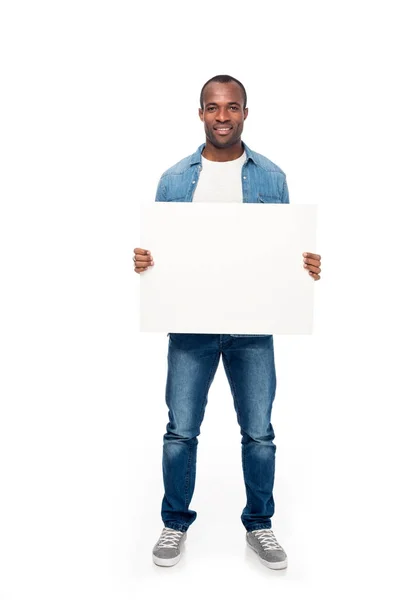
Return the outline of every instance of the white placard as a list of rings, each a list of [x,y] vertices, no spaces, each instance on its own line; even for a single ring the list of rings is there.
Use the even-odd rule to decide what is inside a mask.
[[[314,281],[303,267],[303,252],[316,252],[316,205],[296,205],[264,204],[154,202],[141,205],[141,236],[140,247],[151,251],[155,264],[140,275],[140,331],[147,332],[255,334],[310,334],[312,330]]]

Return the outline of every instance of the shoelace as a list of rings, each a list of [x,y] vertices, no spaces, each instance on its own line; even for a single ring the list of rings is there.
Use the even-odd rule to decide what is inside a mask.
[[[270,529],[263,529],[261,530],[257,530],[253,532],[258,540],[259,540],[262,546],[266,550],[270,550],[274,549],[283,550],[283,549],[279,544],[276,539],[272,530]]]
[[[176,548],[184,532],[179,531],[168,528],[164,528],[161,535],[158,543],[158,547],[163,548]]]

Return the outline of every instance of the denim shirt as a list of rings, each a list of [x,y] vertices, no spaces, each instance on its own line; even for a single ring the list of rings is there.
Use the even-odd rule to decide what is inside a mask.
[[[242,167],[242,190],[244,203],[289,203],[289,197],[285,173],[276,165],[264,156],[253,151],[242,141],[246,155],[246,159]],[[157,188],[156,197],[156,202],[192,202],[195,191],[202,167],[202,152],[206,143],[202,143],[194,153],[178,162],[162,174]],[[230,334],[235,337],[265,337],[267,334]]]
[[[285,173],[271,161],[262,155],[250,150],[248,146],[242,142],[246,155],[246,159],[242,167],[242,190],[244,203],[289,203],[289,197]],[[195,191],[202,167],[202,151],[205,146],[204,142],[193,154],[181,160],[162,174],[156,191],[156,201],[163,201],[192,202]]]

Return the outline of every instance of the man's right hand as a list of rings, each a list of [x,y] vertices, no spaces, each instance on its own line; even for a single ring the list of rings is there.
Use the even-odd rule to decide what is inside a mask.
[[[141,273],[146,270],[149,266],[153,266],[154,262],[150,251],[143,249],[139,248],[135,248],[134,251],[133,262],[134,260],[135,267],[134,271],[137,273]]]

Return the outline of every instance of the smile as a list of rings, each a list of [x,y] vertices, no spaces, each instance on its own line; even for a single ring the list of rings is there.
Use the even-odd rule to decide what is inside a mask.
[[[216,132],[222,135],[224,135],[228,133],[228,132],[232,130],[232,127],[220,127],[218,128],[214,128]]]

